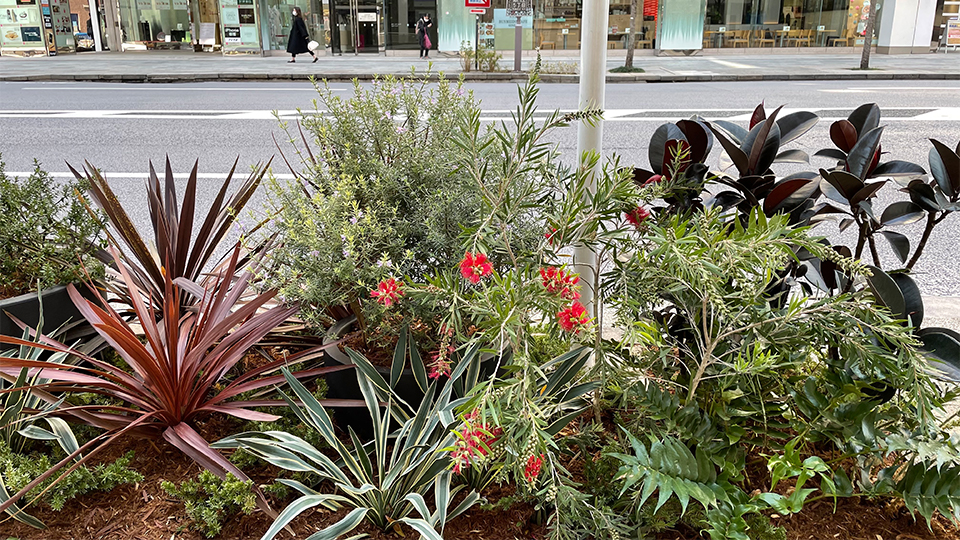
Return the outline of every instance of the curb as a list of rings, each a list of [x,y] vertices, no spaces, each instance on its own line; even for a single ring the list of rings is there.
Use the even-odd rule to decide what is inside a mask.
[[[362,82],[368,82],[381,75],[341,73],[205,73],[201,74],[102,74],[98,75],[80,74],[0,75],[0,82],[25,82],[32,81],[55,82],[78,82],[175,83],[259,81],[308,81],[313,77],[331,82],[351,82],[356,79]],[[846,73],[776,74],[706,74],[664,75],[640,73],[634,74],[607,74],[606,83],[656,83],[788,81],[861,80],[960,80],[960,73],[934,73],[844,72]],[[468,72],[455,75],[469,82],[524,82],[528,78],[525,72],[502,72],[480,73]],[[570,84],[579,82],[579,74],[541,74],[542,83]],[[429,77],[435,80],[438,74],[434,73]],[[457,78],[451,73],[449,78]]]

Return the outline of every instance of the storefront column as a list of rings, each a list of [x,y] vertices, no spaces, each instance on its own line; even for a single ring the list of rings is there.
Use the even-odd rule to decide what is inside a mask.
[[[107,45],[112,52],[123,52],[122,41],[122,35],[119,22],[119,6],[117,0],[102,0],[104,3],[104,17],[105,21]]]
[[[877,52],[881,54],[894,54],[927,53],[931,52],[931,39],[937,4],[936,0],[887,0],[880,5],[883,11],[880,21],[880,26],[878,34]]]

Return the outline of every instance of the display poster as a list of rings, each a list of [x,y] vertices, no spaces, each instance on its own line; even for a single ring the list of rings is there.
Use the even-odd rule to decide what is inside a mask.
[[[960,46],[960,19],[949,19],[946,23],[946,46]]]
[[[17,25],[0,25],[0,42],[5,46],[18,46],[23,44],[20,27]]]
[[[35,3],[18,2],[14,0],[0,0],[5,6],[0,8],[0,47],[6,51],[21,49],[22,50],[31,50],[44,49],[43,36],[41,29],[41,25],[45,19],[41,14],[40,6]]]
[[[248,45],[256,45],[258,42],[258,32],[256,26],[240,26],[240,32],[241,44]]]
[[[239,16],[239,11],[237,8],[223,7],[221,14],[222,16],[222,23],[225,25],[237,25],[240,23]]]
[[[223,33],[224,52],[228,54],[249,51],[260,51],[260,32],[258,26],[258,20],[257,7],[253,0],[220,0],[220,10]]]
[[[167,10],[171,9],[171,0],[155,0],[155,5],[157,10]]]

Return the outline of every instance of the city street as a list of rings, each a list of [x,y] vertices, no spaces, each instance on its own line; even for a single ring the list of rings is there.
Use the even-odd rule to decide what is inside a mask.
[[[277,154],[271,134],[287,147],[272,111],[276,109],[284,120],[297,120],[297,109],[313,110],[314,89],[308,82],[276,82],[113,85],[108,83],[0,82],[0,128],[5,134],[0,150],[8,174],[29,171],[36,157],[51,174],[67,175],[67,162],[78,168],[86,160],[106,172],[122,199],[134,202],[141,195],[148,159],[159,166],[168,154],[176,172],[186,173],[198,157],[203,181],[212,190],[239,155],[241,169]],[[763,100],[769,111],[782,104],[785,112],[810,109],[823,119],[810,133],[788,146],[812,153],[831,145],[828,135],[829,124],[863,103],[878,102],[883,112],[882,124],[887,126],[883,139],[884,158],[912,161],[927,167],[928,138],[936,138],[954,148],[960,138],[960,84],[956,81],[886,81],[721,82],[670,84],[616,84],[607,86],[604,155],[620,155],[621,163],[647,167],[647,142],[659,124],[698,114],[709,120],[722,118],[746,124],[752,109]],[[960,215],[938,227],[916,271],[924,295],[960,295],[960,260],[951,254],[960,233]],[[518,101],[515,83],[471,83],[467,86],[481,102],[486,120],[503,120]],[[540,87],[540,110],[577,108],[577,85],[550,84]],[[575,160],[576,126],[556,132],[553,138],[567,163]],[[776,167],[777,173],[831,166],[830,160],[814,157],[810,166]],[[881,206],[902,197],[892,188],[881,191]],[[291,174],[278,158],[272,170],[280,176]],[[340,96],[347,97],[350,84],[331,84]],[[719,144],[715,146],[708,164],[719,168]],[[914,239],[919,238],[920,226],[899,228]],[[826,223],[820,231],[833,237],[836,226]],[[892,257],[886,245],[883,254]]]

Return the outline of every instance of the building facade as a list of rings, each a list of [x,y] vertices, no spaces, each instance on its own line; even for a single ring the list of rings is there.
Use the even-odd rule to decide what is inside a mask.
[[[479,29],[480,46],[502,50],[514,50],[516,17],[507,16],[506,0],[492,0],[492,7],[479,15],[471,13],[464,0],[0,0],[0,54],[60,54],[86,50],[182,50],[228,54],[284,54],[291,25],[293,7],[301,7],[312,38],[323,43],[328,54],[374,54],[419,49],[414,27],[419,16],[429,13],[435,24],[430,30],[431,40],[440,51],[453,52],[472,46]],[[871,1],[878,1],[878,29],[874,42],[881,53],[928,52],[936,46],[947,20],[955,16],[959,0],[638,0],[637,25],[630,29],[630,0],[610,0],[607,49],[625,49],[631,30],[636,36],[636,48],[662,52],[731,49],[837,48],[862,46]],[[580,24],[584,0],[533,0],[533,14],[522,18],[522,49],[578,51],[580,46]]]

